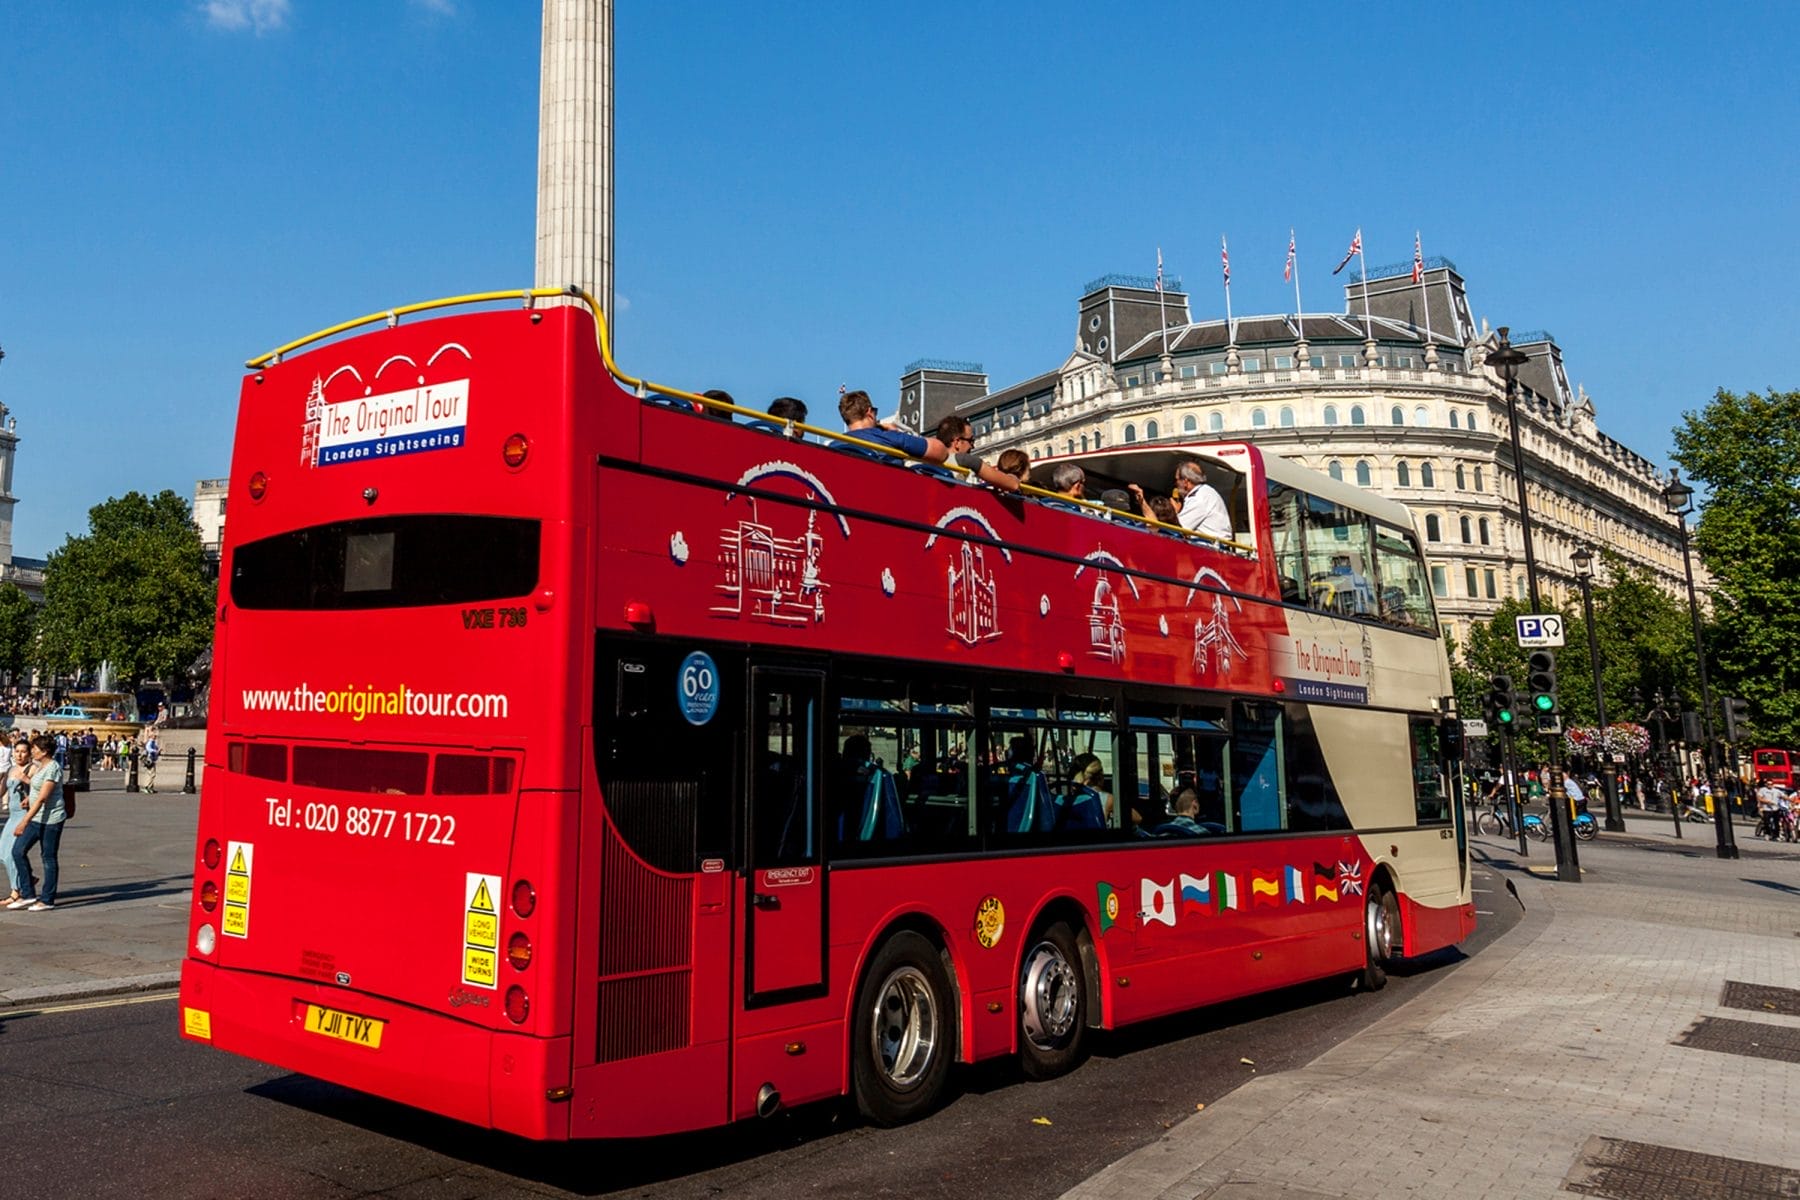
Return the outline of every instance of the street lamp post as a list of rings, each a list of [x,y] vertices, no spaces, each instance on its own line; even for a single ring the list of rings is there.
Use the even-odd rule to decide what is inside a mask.
[[[1717,784],[1714,762],[1715,751],[1709,678],[1702,637],[1702,630],[1692,569],[1686,518],[1692,511],[1693,490],[1679,479],[1678,471],[1672,468],[1668,483],[1663,493],[1666,510],[1676,518],[1684,566],[1701,692],[1703,729],[1705,741],[1702,751],[1703,768],[1709,783]],[[1715,786],[1714,814],[1717,839],[1717,856],[1724,859],[1739,858],[1729,810],[1729,800],[1723,796],[1723,788]]]
[[[1511,345],[1508,327],[1498,327],[1496,348],[1486,356],[1486,363],[1500,374],[1504,382],[1529,594],[1533,613],[1542,612],[1517,408],[1517,380],[1519,369],[1530,357]],[[1559,732],[1551,737],[1550,748],[1551,779],[1547,788],[1550,818],[1557,858],[1557,880],[1565,882],[1580,882],[1581,877],[1568,802],[1562,792],[1561,736]]]
[[[1609,832],[1625,832],[1625,827],[1618,795],[1617,774],[1607,742],[1608,727],[1603,682],[1598,653],[1591,592],[1593,580],[1593,552],[1585,545],[1572,552],[1571,560],[1576,570],[1583,598],[1584,616],[1594,688],[1599,733],[1596,754],[1600,761],[1600,774],[1605,797],[1605,830]]]

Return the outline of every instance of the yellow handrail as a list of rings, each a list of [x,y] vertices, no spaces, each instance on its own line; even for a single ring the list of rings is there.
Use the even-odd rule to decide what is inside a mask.
[[[532,288],[473,293],[399,306],[340,323],[281,346],[244,363],[252,371],[274,363],[295,350],[380,320],[393,325],[404,315],[446,307],[511,300],[525,300],[528,307],[539,298],[572,297],[581,300],[594,318],[597,344],[604,366],[614,378],[642,392],[651,391],[688,401],[700,407],[788,425],[833,442],[846,443],[909,463],[920,461],[889,446],[798,422],[785,421],[765,413],[626,374],[612,357],[606,319],[596,297],[573,283],[565,288]],[[1255,547],[1157,521],[1148,517],[1022,483],[1018,492],[1081,508],[1112,518],[1121,517],[1149,528],[1166,530],[1252,554]],[[958,474],[972,474],[969,469],[950,463],[930,464]]]

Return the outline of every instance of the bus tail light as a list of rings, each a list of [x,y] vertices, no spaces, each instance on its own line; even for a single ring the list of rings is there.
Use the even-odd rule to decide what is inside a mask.
[[[211,923],[203,923],[196,932],[195,943],[195,948],[198,953],[204,956],[210,956],[216,951],[216,933]]]
[[[507,959],[515,970],[523,971],[530,965],[533,953],[530,939],[523,932],[514,932],[509,940],[507,951]]]
[[[258,471],[252,474],[247,484],[247,490],[252,501],[259,502],[264,498],[268,484],[268,478],[265,473]]]
[[[211,880],[207,880],[201,885],[199,893],[199,901],[203,909],[210,913],[216,909],[219,897],[219,890],[217,884]]]
[[[524,989],[517,984],[508,989],[505,997],[504,1008],[507,1016],[513,1023],[522,1025],[528,1018],[530,1007],[529,999]]]
[[[207,869],[217,869],[222,859],[222,849],[217,840],[209,838],[204,844],[202,852],[202,860]]]
[[[514,913],[521,918],[530,917],[535,910],[536,897],[534,888],[528,881],[520,880],[515,882],[511,894],[511,902]]]
[[[507,438],[503,445],[503,460],[508,467],[514,469],[520,468],[526,460],[529,450],[528,439],[521,433],[515,433]]]

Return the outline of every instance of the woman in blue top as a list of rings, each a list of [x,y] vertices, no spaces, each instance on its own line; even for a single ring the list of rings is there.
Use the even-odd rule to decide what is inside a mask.
[[[58,851],[66,814],[62,789],[63,769],[56,759],[56,741],[47,734],[39,734],[31,740],[31,766],[30,791],[25,813],[16,822],[10,814],[7,819],[14,829],[15,840],[12,850],[13,865],[21,887],[21,897],[8,903],[7,908],[37,912],[53,910],[58,880]],[[43,882],[41,890],[33,887],[26,856],[33,844],[42,843]]]
[[[18,900],[22,895],[20,879],[12,857],[12,850],[16,837],[16,820],[26,812],[28,805],[30,770],[30,747],[21,735],[21,740],[12,745],[10,752],[10,769],[5,776],[3,791],[0,791],[0,862],[4,863],[10,891],[7,902]]]

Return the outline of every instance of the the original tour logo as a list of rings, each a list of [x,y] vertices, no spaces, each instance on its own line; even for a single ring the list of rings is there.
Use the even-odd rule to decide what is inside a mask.
[[[353,366],[345,365],[323,377],[315,377],[304,410],[301,453],[302,463],[314,467],[460,447],[464,443],[470,402],[470,381],[467,377],[427,384],[424,372],[410,356],[397,355],[384,362],[368,383]],[[385,372],[403,367],[416,371],[414,386],[377,393],[375,387]],[[327,398],[333,381],[346,374],[364,385],[360,396],[338,400]],[[429,356],[426,368],[450,351],[470,357],[461,344],[448,343]]]

